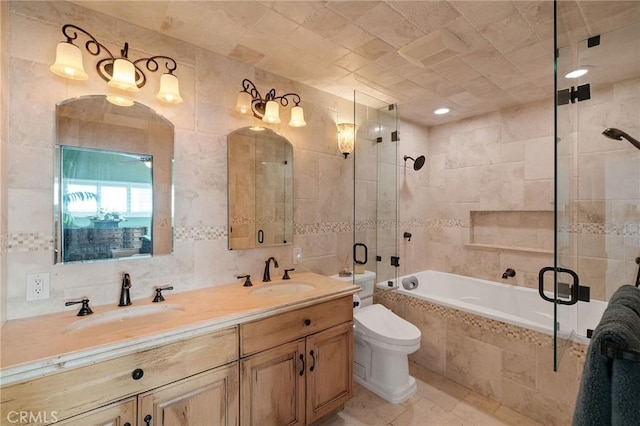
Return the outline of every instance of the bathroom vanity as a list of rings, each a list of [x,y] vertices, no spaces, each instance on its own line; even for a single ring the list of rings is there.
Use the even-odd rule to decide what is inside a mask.
[[[255,284],[253,288],[235,284],[171,295],[165,304],[153,304],[149,301],[134,301],[135,308],[94,307],[94,314],[81,319],[73,311],[7,322],[2,331],[2,415],[0,424],[48,424],[56,421],[63,425],[172,425],[176,424],[255,425],[306,425],[338,409],[352,396],[352,295],[359,287],[310,273],[300,273],[289,284],[285,281]]]

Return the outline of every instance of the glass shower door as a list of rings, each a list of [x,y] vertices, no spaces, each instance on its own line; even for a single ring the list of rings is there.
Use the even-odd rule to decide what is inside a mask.
[[[585,39],[574,33],[564,31],[564,9],[569,13],[566,22],[571,23],[571,7],[562,2],[556,2],[556,63],[555,78],[556,88],[555,123],[556,148],[555,159],[555,202],[556,218],[554,278],[553,288],[545,293],[554,303],[554,368],[558,369],[564,352],[576,334],[586,336],[596,327],[609,298],[621,285],[635,282],[638,271],[640,207],[640,151],[631,140],[640,138],[640,23],[632,20],[640,11],[640,2],[626,4],[628,19],[620,19],[618,27]],[[566,76],[569,72],[578,69],[589,71],[581,76]]]
[[[575,129],[577,110],[572,102],[565,103],[564,95],[568,89],[571,94],[570,82],[563,77],[573,68],[575,55],[567,32],[564,28],[562,15],[558,8],[558,3],[554,1],[555,11],[555,50],[554,75],[555,97],[554,120],[555,152],[555,221],[554,266],[541,271],[540,282],[540,292],[542,297],[553,302],[553,315],[554,345],[553,368],[557,372],[564,352],[570,345],[575,334],[577,311],[577,304],[570,304],[574,288],[577,292],[579,283],[569,274],[577,269],[576,240],[572,227],[576,222],[575,198],[577,191],[576,185],[577,133]],[[544,287],[544,272],[548,272],[547,276],[553,276],[552,288]]]
[[[354,121],[358,128],[354,154],[355,168],[354,191],[355,204],[354,213],[354,270],[359,262],[364,261],[362,245],[366,246],[367,254],[365,269],[376,273],[376,283],[391,281],[395,282],[397,275],[398,254],[397,233],[397,164],[398,126],[397,107],[357,91],[354,94]]]

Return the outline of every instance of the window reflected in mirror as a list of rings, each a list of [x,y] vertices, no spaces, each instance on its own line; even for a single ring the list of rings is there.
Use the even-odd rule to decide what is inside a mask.
[[[64,262],[126,257],[152,254],[151,237],[151,224],[153,211],[152,156],[145,154],[138,154],[62,146],[61,151],[62,175],[62,214]]]
[[[137,103],[130,107],[121,107],[108,103],[104,96],[86,96],[57,104],[57,132],[54,218],[55,222],[55,262],[78,262],[145,257],[171,253],[173,240],[173,125],[144,105]]]

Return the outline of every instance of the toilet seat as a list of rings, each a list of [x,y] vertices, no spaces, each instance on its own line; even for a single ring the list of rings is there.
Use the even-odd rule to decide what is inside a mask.
[[[398,346],[412,346],[419,345],[421,336],[420,330],[414,325],[395,314],[381,304],[375,304],[361,308],[354,312],[355,331],[380,342]]]

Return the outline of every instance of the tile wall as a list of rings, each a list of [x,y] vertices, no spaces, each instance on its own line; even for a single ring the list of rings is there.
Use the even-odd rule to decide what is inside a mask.
[[[7,114],[8,94],[6,89],[8,77],[8,65],[9,61],[8,46],[8,2],[0,2],[0,116],[0,181],[6,182],[7,178]],[[6,320],[6,311],[4,301],[6,300],[7,288],[7,278],[6,280],[7,269],[7,189],[5,185],[0,185],[0,327]]]
[[[503,281],[501,277],[506,268],[514,268],[518,274],[506,282],[529,287],[537,286],[537,271],[544,266],[552,265],[553,223],[548,220],[553,210],[553,103],[543,101],[430,128],[426,139],[404,151],[410,154],[422,154],[427,156],[425,167],[417,172],[410,168],[401,169],[398,181],[400,213],[399,234],[409,230],[413,236],[410,241],[400,238],[400,251],[402,275],[421,269],[432,269],[496,281]],[[473,217],[482,219],[474,228]],[[482,235],[483,244],[473,241]],[[530,227],[522,227],[522,223],[532,222]],[[537,241],[529,240],[530,235],[535,235]]]
[[[245,273],[260,276],[266,258],[273,255],[279,260],[281,269],[292,267],[292,247],[302,247],[304,260],[296,269],[313,271],[329,275],[338,272],[338,253],[349,253],[352,243],[353,163],[343,159],[336,145],[336,121],[353,114],[353,103],[293,82],[185,43],[85,9],[69,2],[2,2],[3,9],[8,8],[9,48],[1,50],[10,62],[8,81],[2,84],[2,97],[9,97],[7,151],[8,167],[2,179],[3,192],[7,193],[9,203],[1,205],[9,227],[0,229],[4,250],[0,251],[7,264],[7,278],[2,281],[7,293],[1,300],[9,319],[61,311],[65,301],[86,296],[95,305],[117,303],[121,274],[128,271],[133,279],[132,299],[153,297],[153,286],[172,284],[180,291],[235,282],[238,274]],[[146,54],[165,54],[176,59],[184,103],[176,107],[163,106],[156,101],[154,92],[158,76],[151,75],[148,83],[138,94],[138,99],[175,124],[175,233],[173,254],[154,258],[85,264],[53,264],[53,221],[52,202],[56,102],[76,96],[105,93],[106,85],[95,73],[91,55],[84,54],[85,67],[91,79],[84,82],[67,81],[52,74],[48,68],[54,60],[56,43],[63,38],[61,26],[72,23],[86,29],[115,52],[122,47],[118,43],[129,41],[131,58]],[[287,138],[294,146],[294,242],[292,246],[228,251],[227,246],[226,135],[237,128],[256,124],[255,118],[240,115],[233,110],[243,77],[252,79],[264,92],[274,86],[278,92],[296,92],[301,95],[308,126],[297,129],[287,127],[288,113],[283,109],[283,123],[272,128]],[[49,272],[51,276],[51,297],[47,300],[26,302],[26,273]]]
[[[575,343],[563,352],[558,372],[553,372],[553,349],[551,336],[395,293],[387,292],[378,297],[378,301],[417,326],[422,332],[421,348],[409,356],[411,360],[422,366],[438,373],[545,425],[563,425],[570,424],[576,400],[585,357],[585,346]]]
[[[290,267],[292,247],[303,247],[304,262],[296,268],[332,275],[352,253],[354,197],[360,211],[375,212],[376,178],[367,170],[357,170],[337,152],[335,122],[348,120],[353,114],[353,103],[196,47],[65,2],[3,2],[3,19],[8,20],[8,49],[2,49],[4,61],[9,61],[8,75],[3,73],[2,100],[8,97],[3,140],[7,169],[0,169],[6,201],[0,208],[7,228],[0,227],[0,265],[7,276],[2,280],[7,319],[61,311],[65,300],[88,296],[97,304],[116,302],[121,272],[129,272],[133,279],[133,298],[149,297],[155,285],[172,284],[183,290],[233,282],[238,273],[260,274],[265,259],[274,254],[283,266]],[[55,103],[71,97],[105,92],[105,85],[84,59],[92,78],[86,82],[64,81],[47,70],[54,59],[56,46],[64,23],[73,23],[87,29],[116,52],[127,39],[133,57],[145,52],[162,53],[176,58],[184,103],[177,107],[165,107],[154,101],[153,78],[139,94],[139,99],[175,123],[176,199],[174,255],[148,259],[88,264],[52,265],[52,189]],[[551,264],[549,233],[541,232],[535,247],[514,246],[497,238],[483,247],[472,244],[472,214],[483,211],[485,227],[500,226],[500,213],[493,219],[490,212],[523,213],[514,223],[520,223],[533,212],[550,212],[553,206],[553,104],[545,100],[426,129],[401,121],[396,157],[400,275],[428,268],[498,281],[506,268],[514,268],[518,274],[507,282],[535,288],[538,269]],[[284,123],[274,128],[290,140],[294,147],[294,244],[282,248],[227,251],[226,135],[237,128],[254,124],[254,118],[238,115],[233,109],[242,78],[251,78],[261,88],[301,93],[308,127],[292,130]],[[620,181],[638,181],[638,151],[599,136],[600,128],[613,124],[638,135],[639,81],[628,81],[609,88],[585,106],[581,120],[594,128],[580,153],[585,165],[577,182],[582,194],[574,209],[571,243],[583,253],[575,259],[592,283],[629,281],[636,270],[632,259],[640,254],[638,194],[618,188]],[[26,303],[26,273],[51,272],[51,299]],[[369,240],[380,224],[366,214],[356,219],[356,230],[364,230]],[[403,165],[402,156],[426,155],[428,161],[419,172]],[[353,173],[363,184],[354,196]],[[411,242],[401,238],[404,231],[412,232]],[[606,297],[611,291],[604,289],[595,293]]]
[[[424,268],[537,288],[539,268],[553,265],[553,208],[554,202],[553,103],[542,101],[428,129],[427,144],[407,147],[404,138],[400,149],[410,153],[427,155],[427,165],[418,172],[401,168],[398,180],[400,255],[401,259],[400,276]],[[582,282],[591,287],[592,298],[606,301],[619,285],[633,283],[637,272],[636,257],[640,256],[640,151],[627,142],[607,139],[600,134],[606,127],[619,127],[633,135],[640,135],[640,80],[635,79],[608,86],[597,85],[590,100],[580,103],[574,115],[580,130],[575,156],[567,164],[572,202],[566,208],[567,224],[561,231],[565,236],[561,241],[563,251],[573,253],[562,262],[579,273]],[[506,268],[516,269],[516,276],[505,281],[501,277]],[[411,241],[401,239],[405,229],[413,234]]]

